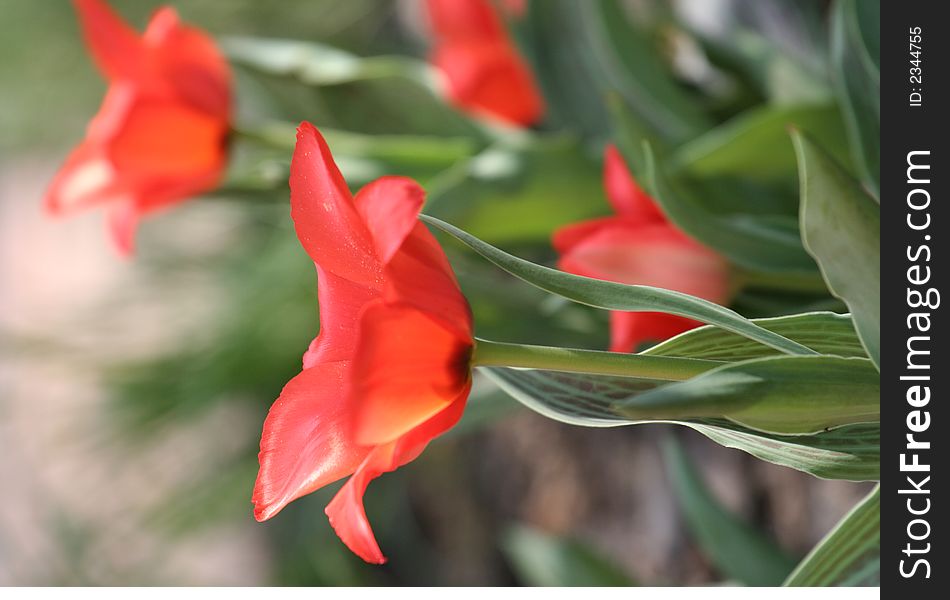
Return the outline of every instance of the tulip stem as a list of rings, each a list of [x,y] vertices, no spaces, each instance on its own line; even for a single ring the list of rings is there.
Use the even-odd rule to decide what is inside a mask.
[[[504,343],[477,339],[472,361],[473,366],[500,366],[607,375],[638,377],[676,381],[686,380],[723,364],[721,361],[610,352]]]

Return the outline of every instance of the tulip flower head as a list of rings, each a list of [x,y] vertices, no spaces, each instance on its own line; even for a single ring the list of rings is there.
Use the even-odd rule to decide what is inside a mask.
[[[429,60],[445,77],[447,97],[457,106],[464,111],[517,126],[529,126],[540,120],[544,111],[544,102],[528,66],[510,38],[503,23],[488,0],[425,0],[434,43]]]
[[[292,216],[300,242],[317,267],[320,331],[303,357],[303,370],[286,385],[265,420],[259,457],[260,469],[252,498],[257,520],[268,520],[293,500],[347,476],[351,476],[325,509],[338,536],[350,549],[369,563],[385,563],[363,508],[363,497],[369,481],[415,459],[430,441],[454,425],[461,416],[471,387],[472,315],[445,255],[433,236],[418,219],[425,192],[414,181],[401,177],[384,177],[370,183],[352,197],[323,137],[311,124],[299,126],[290,177]]]
[[[607,197],[617,214],[564,227],[554,233],[553,245],[561,257],[558,264],[561,270],[583,276],[628,284],[645,285],[678,291],[723,304],[729,298],[730,286],[729,266],[721,256],[689,237],[669,222],[650,196],[641,189],[629,171],[619,151],[612,145],[606,148],[604,160],[604,185]],[[666,313],[611,311],[611,352],[634,352],[643,342],[660,341],[701,325],[698,321]]]
[[[101,108],[88,127],[85,139],[74,149],[54,179],[44,200],[48,213],[58,215],[97,205],[107,206],[109,228],[116,245],[124,255],[133,252],[135,227],[142,216],[215,187],[226,167],[226,146],[231,114],[231,81],[227,64],[208,35],[181,23],[174,9],[165,6],[156,12],[141,36],[120,19],[102,0],[74,0],[85,38],[96,63],[110,84]]]

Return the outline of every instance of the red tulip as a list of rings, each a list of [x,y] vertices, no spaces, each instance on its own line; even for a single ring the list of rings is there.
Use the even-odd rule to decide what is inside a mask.
[[[543,116],[544,102],[527,64],[518,52],[496,12],[487,0],[427,0],[427,7],[434,44],[429,61],[444,74],[446,85],[446,93],[450,100],[462,110],[517,126],[531,126]]]
[[[668,221],[655,203],[637,184],[616,148],[611,145],[606,148],[604,164],[604,184],[607,196],[617,215],[563,227],[553,235],[553,245],[560,255],[559,268],[564,271],[597,279],[664,288],[700,297],[718,303],[724,303],[730,294],[729,267],[722,257],[690,238]],[[630,352],[646,341],[660,341],[701,325],[698,321],[666,313],[613,311],[611,315],[611,352]]]
[[[57,215],[96,205],[108,205],[110,231],[121,253],[128,254],[132,251],[137,222],[144,215],[214,187],[221,178],[226,164],[226,147],[231,111],[231,86],[229,68],[212,41],[203,31],[183,25],[172,7],[158,9],[141,37],[100,0],[74,0],[86,40],[96,63],[110,83],[98,115],[90,122],[85,140],[71,153],[49,188],[44,202],[49,213]]]
[[[473,347],[471,314],[442,249],[417,217],[424,200],[424,190],[412,180],[401,177],[384,177],[369,184],[352,197],[321,134],[308,122],[299,126],[290,177],[292,215],[300,242],[315,263],[319,282],[320,332],[303,357],[303,371],[288,383],[266,417],[261,442],[260,469],[253,495],[257,520],[269,519],[291,501],[352,474],[325,510],[342,542],[370,563],[384,563],[361,502],[369,481],[418,457],[429,441],[454,425],[460,419],[471,385],[469,358]]]

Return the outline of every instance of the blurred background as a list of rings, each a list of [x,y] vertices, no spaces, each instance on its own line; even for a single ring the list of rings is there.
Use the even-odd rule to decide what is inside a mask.
[[[337,485],[296,501],[269,523],[255,523],[250,504],[261,424],[283,384],[300,370],[300,357],[317,329],[316,277],[288,219],[287,168],[294,124],[304,118],[329,131],[328,138],[351,185],[388,173],[412,175],[429,190],[428,211],[520,256],[553,265],[549,236],[557,226],[608,212],[599,177],[602,145],[616,136],[612,96],[655,135],[658,147],[680,147],[750,112],[800,110],[831,148],[847,148],[842,119],[833,99],[827,2],[766,0],[622,1],[534,0],[525,15],[508,23],[542,84],[550,111],[536,131],[498,134],[450,109],[410,74],[426,55],[425,29],[415,0],[171,1],[185,20],[213,33],[235,59],[239,107],[232,174],[221,190],[144,222],[135,259],[122,261],[111,248],[99,210],[54,222],[41,213],[43,189],[98,108],[105,86],[85,50],[70,3],[0,0],[0,475],[0,583],[8,585],[675,585],[776,583],[868,491],[869,485],[824,481],[718,446],[690,430],[654,425],[601,430],[572,427],[535,415],[480,379],[462,423],[409,465],[372,483],[366,507],[390,564],[367,566],[336,539],[322,511]],[[607,314],[547,297],[443,239],[476,316],[478,335],[489,339],[593,348],[607,346]],[[774,146],[761,138],[747,154],[775,154],[774,165],[752,161],[748,179],[707,164],[693,179],[711,196],[791,219],[797,204],[797,182],[790,142],[780,136]],[[316,75],[268,72],[245,58],[254,41],[233,36],[283,38],[326,44],[360,57],[399,56],[390,74],[330,83]],[[818,308],[842,309],[826,292],[746,287],[733,306],[750,318]],[[140,30],[158,3],[113,0],[114,8]],[[333,58],[315,51],[307,60],[320,64]]]

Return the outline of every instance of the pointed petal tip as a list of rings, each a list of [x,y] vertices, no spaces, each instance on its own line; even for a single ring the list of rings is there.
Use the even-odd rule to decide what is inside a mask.
[[[302,137],[307,136],[318,136],[322,137],[316,127],[307,121],[302,121],[298,126],[296,132],[298,142]]]
[[[252,494],[251,501],[253,505],[253,513],[254,517],[257,522],[265,522],[277,514],[283,508],[284,504],[272,501],[267,501],[265,492],[263,488],[261,472],[259,472]]]
[[[334,531],[347,548],[369,564],[384,565],[388,560],[379,547],[367,520],[362,510],[362,502],[359,503],[359,515],[353,515],[348,512],[355,507],[341,507],[336,496],[326,507],[324,511]],[[336,516],[342,517],[338,520]]]
[[[51,191],[47,191],[41,200],[43,214],[48,217],[53,218],[57,218],[62,216],[64,212],[61,207],[60,202],[56,194]]]
[[[142,45],[140,36],[103,0],[73,0],[73,6],[78,15],[83,35],[99,67],[109,78],[124,77],[133,74],[140,68]]]
[[[254,504],[254,508],[253,512],[255,520],[258,522],[264,522],[272,518],[281,510],[282,506],[271,504],[265,504],[252,498],[252,503]],[[255,488],[255,498],[257,494],[257,490]]]
[[[425,202],[425,190],[415,181],[409,177],[387,175],[374,180],[362,188],[355,197],[355,206],[371,234],[377,257],[384,264],[388,264],[410,234],[418,221],[418,216]]]
[[[115,247],[122,258],[130,258],[135,253],[135,236],[138,219],[137,207],[133,201],[127,200],[115,204],[109,211],[107,215],[107,226]]]

